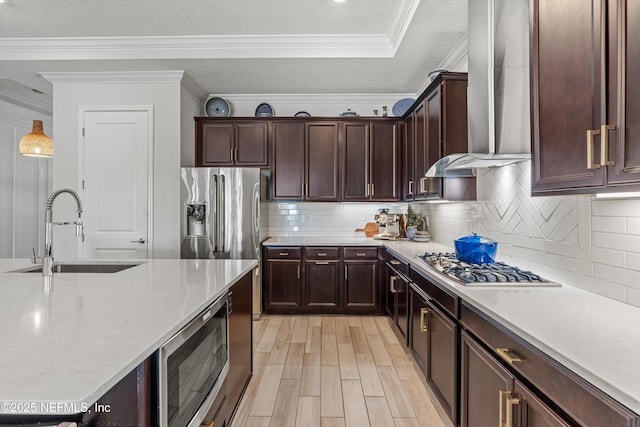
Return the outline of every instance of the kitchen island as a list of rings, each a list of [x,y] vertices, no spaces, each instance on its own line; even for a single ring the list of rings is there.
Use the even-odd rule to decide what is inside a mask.
[[[46,283],[40,273],[13,272],[30,266],[29,260],[3,258],[0,262],[0,379],[0,414],[15,414],[19,408],[23,414],[72,414],[85,411],[154,352],[193,318],[257,265],[256,260],[142,260],[140,265],[115,273],[54,273],[51,283]]]
[[[416,257],[427,252],[453,252],[453,248],[433,242],[421,243],[406,240],[384,241],[363,238],[343,239],[315,237],[279,238],[267,240],[264,244],[269,247],[288,246],[370,246],[383,245],[388,253],[396,256],[411,266],[414,270],[427,277],[468,306],[515,334],[575,374],[636,413],[640,413],[640,360],[637,356],[640,352],[640,329],[634,326],[640,324],[640,308],[620,302],[564,284],[560,287],[471,287],[463,285],[441,274]]]

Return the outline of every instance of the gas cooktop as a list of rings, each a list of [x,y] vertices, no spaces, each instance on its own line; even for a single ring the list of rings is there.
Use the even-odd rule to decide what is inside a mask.
[[[497,287],[501,286],[516,287],[559,287],[561,284],[547,280],[538,275],[531,272],[522,270],[518,267],[499,262],[488,264],[478,264],[468,263],[458,260],[454,253],[427,253],[416,256],[425,263],[443,274],[455,280],[459,283],[468,286],[476,286]]]

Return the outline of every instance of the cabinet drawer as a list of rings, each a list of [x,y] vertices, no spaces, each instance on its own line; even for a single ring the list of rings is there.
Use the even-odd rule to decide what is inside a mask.
[[[471,332],[481,341],[507,366],[514,372],[527,380],[541,391],[543,395],[550,399],[581,425],[597,426],[632,425],[630,420],[637,420],[637,415],[532,345],[510,331],[463,302],[461,306],[461,322],[464,328]]]
[[[266,259],[301,259],[301,252],[302,252],[300,247],[267,247],[266,250]]]
[[[376,259],[377,255],[378,247],[345,247],[344,252],[344,259]]]
[[[408,277],[409,277],[409,264],[404,262],[397,258],[393,255],[387,251],[386,255],[386,259],[387,263],[391,265],[392,268],[403,274]]]
[[[339,247],[305,247],[305,257],[308,259],[334,259],[339,258]]]
[[[440,287],[431,280],[425,277],[420,273],[414,269],[411,269],[410,276],[411,279],[417,287],[429,296],[429,297],[440,305],[448,315],[455,319],[458,318],[459,312],[459,298],[456,296],[449,293]]]

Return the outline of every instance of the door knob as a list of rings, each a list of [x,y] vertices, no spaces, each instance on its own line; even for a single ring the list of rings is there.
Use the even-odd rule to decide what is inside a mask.
[[[133,241],[129,241],[132,243],[138,243],[143,244],[145,243],[145,239],[143,238],[138,238],[140,239]]]

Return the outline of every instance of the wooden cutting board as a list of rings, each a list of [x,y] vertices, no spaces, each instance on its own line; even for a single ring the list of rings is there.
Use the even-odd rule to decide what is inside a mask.
[[[379,234],[379,226],[377,223],[373,222],[367,222],[364,228],[358,228],[354,231],[357,232],[365,232],[366,237],[372,237],[377,234]]]

